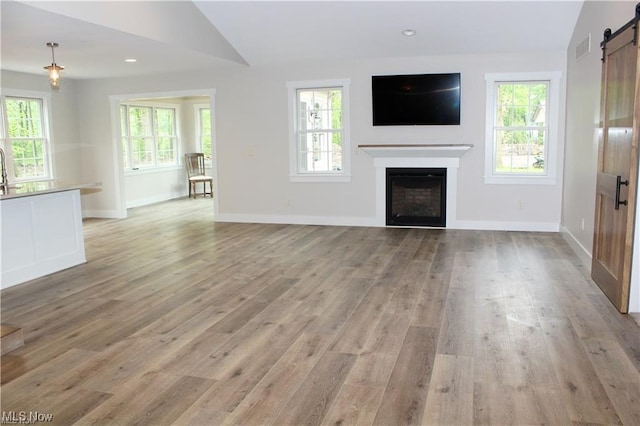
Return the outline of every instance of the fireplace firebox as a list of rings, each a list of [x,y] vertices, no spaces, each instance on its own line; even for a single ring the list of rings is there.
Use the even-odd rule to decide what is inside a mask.
[[[391,226],[411,226],[446,227],[446,168],[386,168],[386,225]]]

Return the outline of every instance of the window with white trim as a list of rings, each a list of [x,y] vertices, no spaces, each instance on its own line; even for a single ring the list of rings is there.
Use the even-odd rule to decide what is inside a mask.
[[[10,181],[23,181],[49,179],[53,178],[51,162],[51,150],[48,114],[48,99],[44,97],[3,96],[1,98],[1,108],[2,122],[0,126],[1,144],[6,156],[7,175]]]
[[[556,173],[559,103],[559,92],[560,72],[555,72],[490,74],[485,75],[487,84],[485,174],[485,183],[530,184],[555,184]]]
[[[125,170],[151,169],[174,166],[178,166],[178,149],[179,145],[177,128],[178,106],[152,106],[141,104],[127,104],[120,104],[121,132],[123,151],[123,162]]]
[[[290,179],[297,182],[310,181],[337,181],[342,182],[350,180],[349,102],[349,80],[329,80],[325,81],[301,82],[288,82],[290,117]]]
[[[212,160],[212,130],[211,111],[209,105],[202,104],[194,106],[196,114],[196,149],[200,152],[204,152],[205,160],[209,162]]]

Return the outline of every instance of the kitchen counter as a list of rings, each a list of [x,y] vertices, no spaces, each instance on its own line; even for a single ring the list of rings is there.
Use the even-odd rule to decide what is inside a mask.
[[[21,183],[11,187],[5,192],[0,192],[1,240],[1,280],[0,285],[2,289],[81,264],[86,262],[82,220],[80,189],[88,188],[99,188],[97,184],[69,184],[52,181]]]
[[[92,188],[99,188],[100,184],[95,183],[91,184],[76,184],[59,181],[35,181],[33,182],[25,182],[10,184],[8,189],[5,191],[0,190],[0,200],[5,200],[44,194],[50,193],[54,193],[79,189]]]

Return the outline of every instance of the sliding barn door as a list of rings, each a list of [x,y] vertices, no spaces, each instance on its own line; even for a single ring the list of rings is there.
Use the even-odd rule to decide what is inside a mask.
[[[628,309],[637,183],[640,83],[637,17],[612,35],[609,29],[602,44],[603,53],[601,116],[596,196],[594,243],[592,254],[592,277],[598,285],[620,312],[626,313]]]

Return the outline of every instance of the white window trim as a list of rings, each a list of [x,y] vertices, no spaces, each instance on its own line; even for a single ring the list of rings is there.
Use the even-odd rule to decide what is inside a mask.
[[[53,133],[51,127],[52,120],[51,117],[51,93],[46,92],[10,89],[1,88],[0,102],[4,105],[5,97],[28,98],[38,99],[42,101],[43,115],[43,137],[47,140],[46,153],[46,160],[49,173],[46,177],[39,177],[18,179],[13,176],[8,177],[10,182],[23,182],[46,181],[55,180],[56,174],[54,156],[54,146]],[[8,149],[5,149],[6,159],[7,164],[14,160],[11,152],[7,153]],[[3,125],[6,134],[7,125],[6,117],[2,115],[1,119],[4,120]],[[1,135],[4,142],[6,145],[6,135]],[[13,173],[13,164],[9,168]]]
[[[139,171],[165,171],[182,168],[182,153],[181,120],[182,115],[180,110],[181,106],[180,104],[157,102],[140,101],[132,100],[118,102],[118,113],[120,115],[120,106],[125,105],[128,107],[137,107],[166,108],[175,109],[176,153],[176,164],[167,164],[147,166],[133,168],[123,162],[123,170],[126,175],[140,174]],[[122,134],[121,129],[119,129],[120,140],[124,137]],[[129,125],[129,117],[127,117],[127,125]],[[132,152],[129,151],[129,159]],[[118,119],[122,118],[118,114]],[[130,135],[126,137],[130,139]],[[129,144],[129,149],[132,147]]]
[[[196,149],[200,151],[200,152],[204,152],[202,145],[201,123],[200,120],[200,109],[209,109],[211,114],[211,127],[212,147],[211,151],[212,160],[205,160],[205,168],[212,168],[213,150],[214,143],[213,136],[215,127],[213,110],[211,109],[211,105],[207,103],[203,103],[199,104],[193,104],[194,112],[194,120],[196,139]]]
[[[560,81],[563,74],[559,71],[551,71],[547,72],[485,73],[486,87],[485,160],[484,184],[550,185],[555,184],[557,179],[557,169],[559,137],[560,97]],[[549,118],[547,146],[545,146],[546,159],[545,157],[546,174],[541,175],[519,174],[494,174],[494,168],[495,150],[493,129],[495,120],[495,86],[497,82],[549,81]]]
[[[287,82],[288,94],[289,128],[289,178],[291,182],[351,182],[351,154],[350,131],[350,106],[349,93],[350,79],[333,79],[331,80],[303,81],[297,81]],[[297,89],[333,88],[333,87],[342,87],[343,126],[342,155],[343,162],[342,172],[338,173],[299,173],[297,166],[298,150],[296,138],[297,113]]]
[[[162,173],[177,171],[183,170],[183,165],[172,165],[170,166],[154,167],[152,168],[148,167],[144,168],[132,169],[128,169],[124,170],[124,176],[133,176],[149,174]]]

